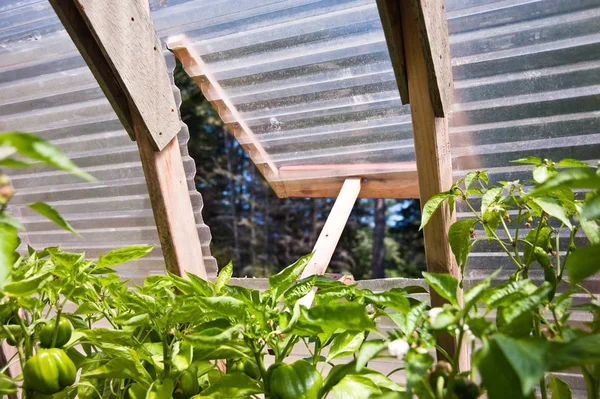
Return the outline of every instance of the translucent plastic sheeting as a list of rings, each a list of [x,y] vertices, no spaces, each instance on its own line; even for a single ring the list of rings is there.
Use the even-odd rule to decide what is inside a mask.
[[[166,38],[184,34],[203,61],[278,168],[312,165],[401,162],[414,160],[409,106],[401,106],[385,41],[374,0],[314,0],[172,1],[156,0],[152,6],[156,11],[155,25]],[[450,39],[455,85],[455,101],[450,127],[454,171],[456,179],[471,170],[488,169],[493,183],[503,180],[527,180],[529,167],[508,162],[529,155],[558,160],[568,157],[595,161],[600,153],[600,0],[447,0]],[[512,269],[497,247],[482,241],[476,245],[465,275],[470,282],[479,281],[502,265],[507,275]],[[565,375],[579,396],[584,388],[580,377]],[[592,279],[588,288],[598,294],[598,279]],[[213,101],[219,99],[219,93],[209,89],[206,94]],[[227,123],[235,120],[226,111],[221,114]],[[190,69],[191,75],[204,75],[206,70]],[[459,218],[468,216],[464,208],[458,206]],[[584,313],[573,313],[581,322],[588,316]],[[541,281],[541,274],[532,276]]]
[[[156,248],[146,257],[118,268],[121,275],[139,283],[147,274],[164,273],[164,264],[144,176],[136,144],[130,140],[96,81],[47,1],[17,0],[5,0],[0,3],[0,131],[18,130],[34,133],[56,144],[77,164],[99,180],[93,183],[84,182],[65,173],[48,168],[10,170],[17,193],[10,205],[24,225],[22,250],[28,245],[37,248],[58,245],[69,251],[85,251],[91,258],[112,249],[130,245],[155,244]],[[210,229],[201,221],[202,197],[194,188],[195,164],[187,154],[188,130],[184,124],[178,136],[206,264],[210,276],[216,274],[216,262],[210,255]],[[79,238],[61,229],[24,206],[35,201],[46,201],[60,211],[63,215],[84,238]],[[165,50],[170,69],[174,68],[174,56]],[[173,86],[176,97],[179,103],[179,90]]]

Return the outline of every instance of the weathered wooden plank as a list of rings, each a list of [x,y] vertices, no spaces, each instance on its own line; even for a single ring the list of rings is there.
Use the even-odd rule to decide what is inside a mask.
[[[377,0],[377,5],[383,29],[385,35],[389,53],[400,94],[402,103],[409,104],[409,95],[404,54],[404,47],[402,35],[400,4],[400,0]]]
[[[77,8],[72,0],[48,0],[53,8],[102,89],[105,95],[113,107],[120,121],[133,141],[135,137],[133,130],[133,125],[127,97],[125,93],[121,88],[118,80],[96,41]]]
[[[447,116],[450,110],[454,88],[451,61],[445,0],[402,0],[402,2],[410,1],[412,10],[411,14],[405,7],[406,15],[403,19],[408,16],[412,16],[411,27],[418,33],[419,39],[425,62],[424,66],[427,73],[429,92],[435,116],[440,117]],[[419,43],[408,44],[407,31],[404,28],[405,53],[407,46],[414,46]],[[414,102],[411,97],[410,103]],[[409,84],[409,93],[411,94]]]
[[[110,102],[122,121],[130,136],[134,137],[131,114],[135,113],[149,135],[154,149],[162,150],[180,130],[179,118],[159,37],[154,30],[150,15],[145,12],[143,3],[137,1],[51,0],[61,19],[103,88]],[[124,103],[125,98],[128,108]]]
[[[402,2],[402,21],[409,91],[411,98],[411,110],[417,167],[420,191],[421,205],[434,195],[450,188],[452,184],[452,165],[447,118],[437,117],[432,103],[430,86],[431,82],[426,68],[427,60],[418,35],[418,21],[413,16],[413,9],[407,0]],[[431,218],[424,230],[424,241],[428,272],[448,273],[460,279],[460,273],[450,247],[447,234],[450,226],[454,220],[448,207],[445,203]],[[456,340],[447,333],[439,337],[438,342],[449,354],[456,353]],[[431,297],[432,306],[441,306],[445,301],[433,291]],[[468,366],[468,351],[461,351],[461,366]],[[462,291],[458,294],[462,298]]]

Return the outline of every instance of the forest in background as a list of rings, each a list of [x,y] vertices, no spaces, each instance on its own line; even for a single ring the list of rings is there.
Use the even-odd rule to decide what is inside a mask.
[[[204,200],[203,217],[212,234],[211,250],[220,267],[233,260],[235,276],[264,277],[271,275],[311,251],[335,199],[290,198],[279,199],[238,143],[226,130],[222,121],[196,85],[178,65],[174,78],[182,96],[181,114],[190,131],[189,152],[196,165],[196,185]],[[392,277],[420,277],[425,267],[425,260],[422,233],[418,231],[420,213],[419,200],[360,199],[356,204],[331,262],[329,272],[351,274],[357,279]]]

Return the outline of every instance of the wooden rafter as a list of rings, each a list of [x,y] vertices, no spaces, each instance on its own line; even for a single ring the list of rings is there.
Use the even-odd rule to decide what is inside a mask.
[[[147,1],[50,0],[60,19],[86,61],[127,131],[137,142],[167,270],[184,277],[187,270],[207,279],[202,252],[179,146],[176,135],[182,129],[160,41],[153,27]]]

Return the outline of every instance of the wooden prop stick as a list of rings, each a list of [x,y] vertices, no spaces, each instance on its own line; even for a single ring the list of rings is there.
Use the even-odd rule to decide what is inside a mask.
[[[321,275],[325,273],[354,205],[361,189],[361,178],[350,178],[345,181],[313,249],[313,255],[309,263],[300,277],[301,279],[312,275]]]
[[[448,120],[444,117],[436,117],[430,86],[431,82],[428,73],[426,52],[422,48],[422,42],[419,37],[418,21],[420,17],[411,6],[412,0],[402,0],[402,22],[405,54],[411,109],[420,195],[422,205],[431,197],[440,192],[448,190],[452,184],[452,163],[448,131]],[[448,232],[450,225],[455,221],[446,203],[431,218],[424,230],[424,241],[428,272],[448,273],[460,279],[460,274],[448,241]],[[456,340],[447,333],[438,337],[438,344],[452,356],[456,351]],[[446,301],[431,290],[431,306],[442,306]],[[461,350],[461,370],[465,370],[469,360],[467,350]],[[437,6],[442,7],[444,2],[440,2]],[[434,12],[433,5],[429,11]],[[458,296],[462,298],[462,291]]]

